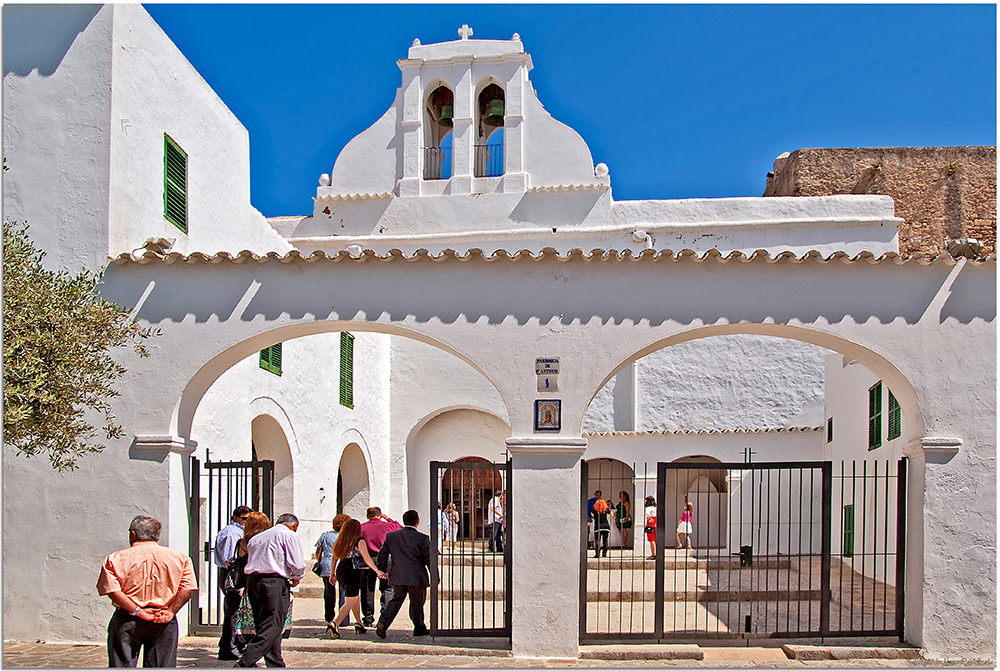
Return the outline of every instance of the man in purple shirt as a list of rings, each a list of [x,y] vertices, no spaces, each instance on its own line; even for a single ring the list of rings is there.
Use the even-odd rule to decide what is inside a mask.
[[[402,528],[400,524],[384,515],[379,507],[372,506],[366,510],[367,521],[361,525],[362,534],[372,558],[378,555],[387,534]],[[374,623],[374,599],[376,575],[372,570],[366,570],[363,574],[361,601],[363,616],[363,625],[370,628]],[[385,606],[387,599],[387,592],[390,588],[387,580],[379,580],[380,602],[380,613]]]
[[[290,513],[279,515],[274,526],[250,539],[248,543],[248,559],[245,571],[247,578],[247,590],[255,624],[255,633],[235,666],[252,668],[262,656],[268,667],[285,667],[281,652],[281,636],[290,605],[290,588],[298,584],[305,572],[305,563],[301,545],[295,533],[299,525],[298,519]]]

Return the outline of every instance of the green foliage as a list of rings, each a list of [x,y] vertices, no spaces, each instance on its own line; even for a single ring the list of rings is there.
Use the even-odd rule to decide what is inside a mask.
[[[140,327],[127,312],[98,295],[102,274],[85,270],[75,274],[47,270],[41,265],[45,253],[35,248],[28,236],[27,226],[3,221],[3,305],[4,411],[3,420],[4,442],[28,457],[46,453],[54,470],[73,470],[80,455],[101,452],[103,445],[92,440],[99,430],[86,420],[90,410],[104,415],[102,430],[109,439],[123,436],[124,428],[114,422],[108,399],[119,395],[110,385],[127,371],[109,355],[113,349],[131,344],[138,356],[149,356],[142,340],[157,333]]]

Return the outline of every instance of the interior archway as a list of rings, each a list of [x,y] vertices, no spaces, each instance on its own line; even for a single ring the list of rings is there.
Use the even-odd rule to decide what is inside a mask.
[[[258,415],[252,420],[251,427],[253,452],[256,458],[262,460],[270,460],[274,462],[274,511],[276,516],[285,512],[295,511],[294,468],[290,446],[284,431],[276,419],[268,415]]]
[[[339,463],[338,476],[337,513],[343,513],[360,520],[366,519],[366,511],[370,504],[370,484],[368,468],[364,453],[356,443],[350,443],[344,450]]]
[[[429,461],[456,461],[462,459],[479,459],[493,463],[505,461],[506,448],[505,439],[510,436],[510,428],[503,420],[488,412],[479,409],[459,408],[441,412],[416,427],[407,443],[406,461],[407,465],[408,502],[410,508],[417,510],[422,520],[433,519],[429,506],[430,489],[428,481]]]

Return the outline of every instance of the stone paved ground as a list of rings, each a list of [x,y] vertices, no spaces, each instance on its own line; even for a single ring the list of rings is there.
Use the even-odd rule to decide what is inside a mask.
[[[946,663],[921,660],[875,659],[799,661],[787,658],[780,648],[771,643],[767,647],[725,646],[701,648],[705,659],[698,661],[687,659],[627,659],[534,660],[514,659],[505,651],[488,650],[490,656],[479,656],[472,650],[463,650],[463,654],[436,654],[422,645],[421,654],[415,654],[398,644],[367,641],[355,643],[343,640],[323,642],[314,649],[285,651],[284,658],[289,667],[314,668],[694,668],[789,668],[894,668],[909,667],[938,668],[944,666],[971,668],[993,668],[993,663]],[[7,668],[106,668],[107,660],[104,645],[85,644],[29,643],[4,641],[2,665]],[[216,661],[214,643],[211,639],[185,638],[180,646],[178,664],[182,668],[227,668],[232,663]],[[657,650],[664,651],[671,646],[589,646],[582,651],[613,656],[631,654],[655,654]],[[377,652],[381,645],[387,652]]]

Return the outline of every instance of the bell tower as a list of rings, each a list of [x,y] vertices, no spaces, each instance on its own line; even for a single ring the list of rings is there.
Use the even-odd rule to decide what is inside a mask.
[[[399,197],[493,193],[525,193],[530,185],[524,165],[523,101],[530,88],[527,75],[533,65],[517,34],[510,40],[472,40],[472,28],[465,24],[458,30],[459,40],[423,46],[417,39],[408,51],[408,58],[397,61],[402,73],[402,111],[400,121],[402,140],[402,175],[396,184]]]

